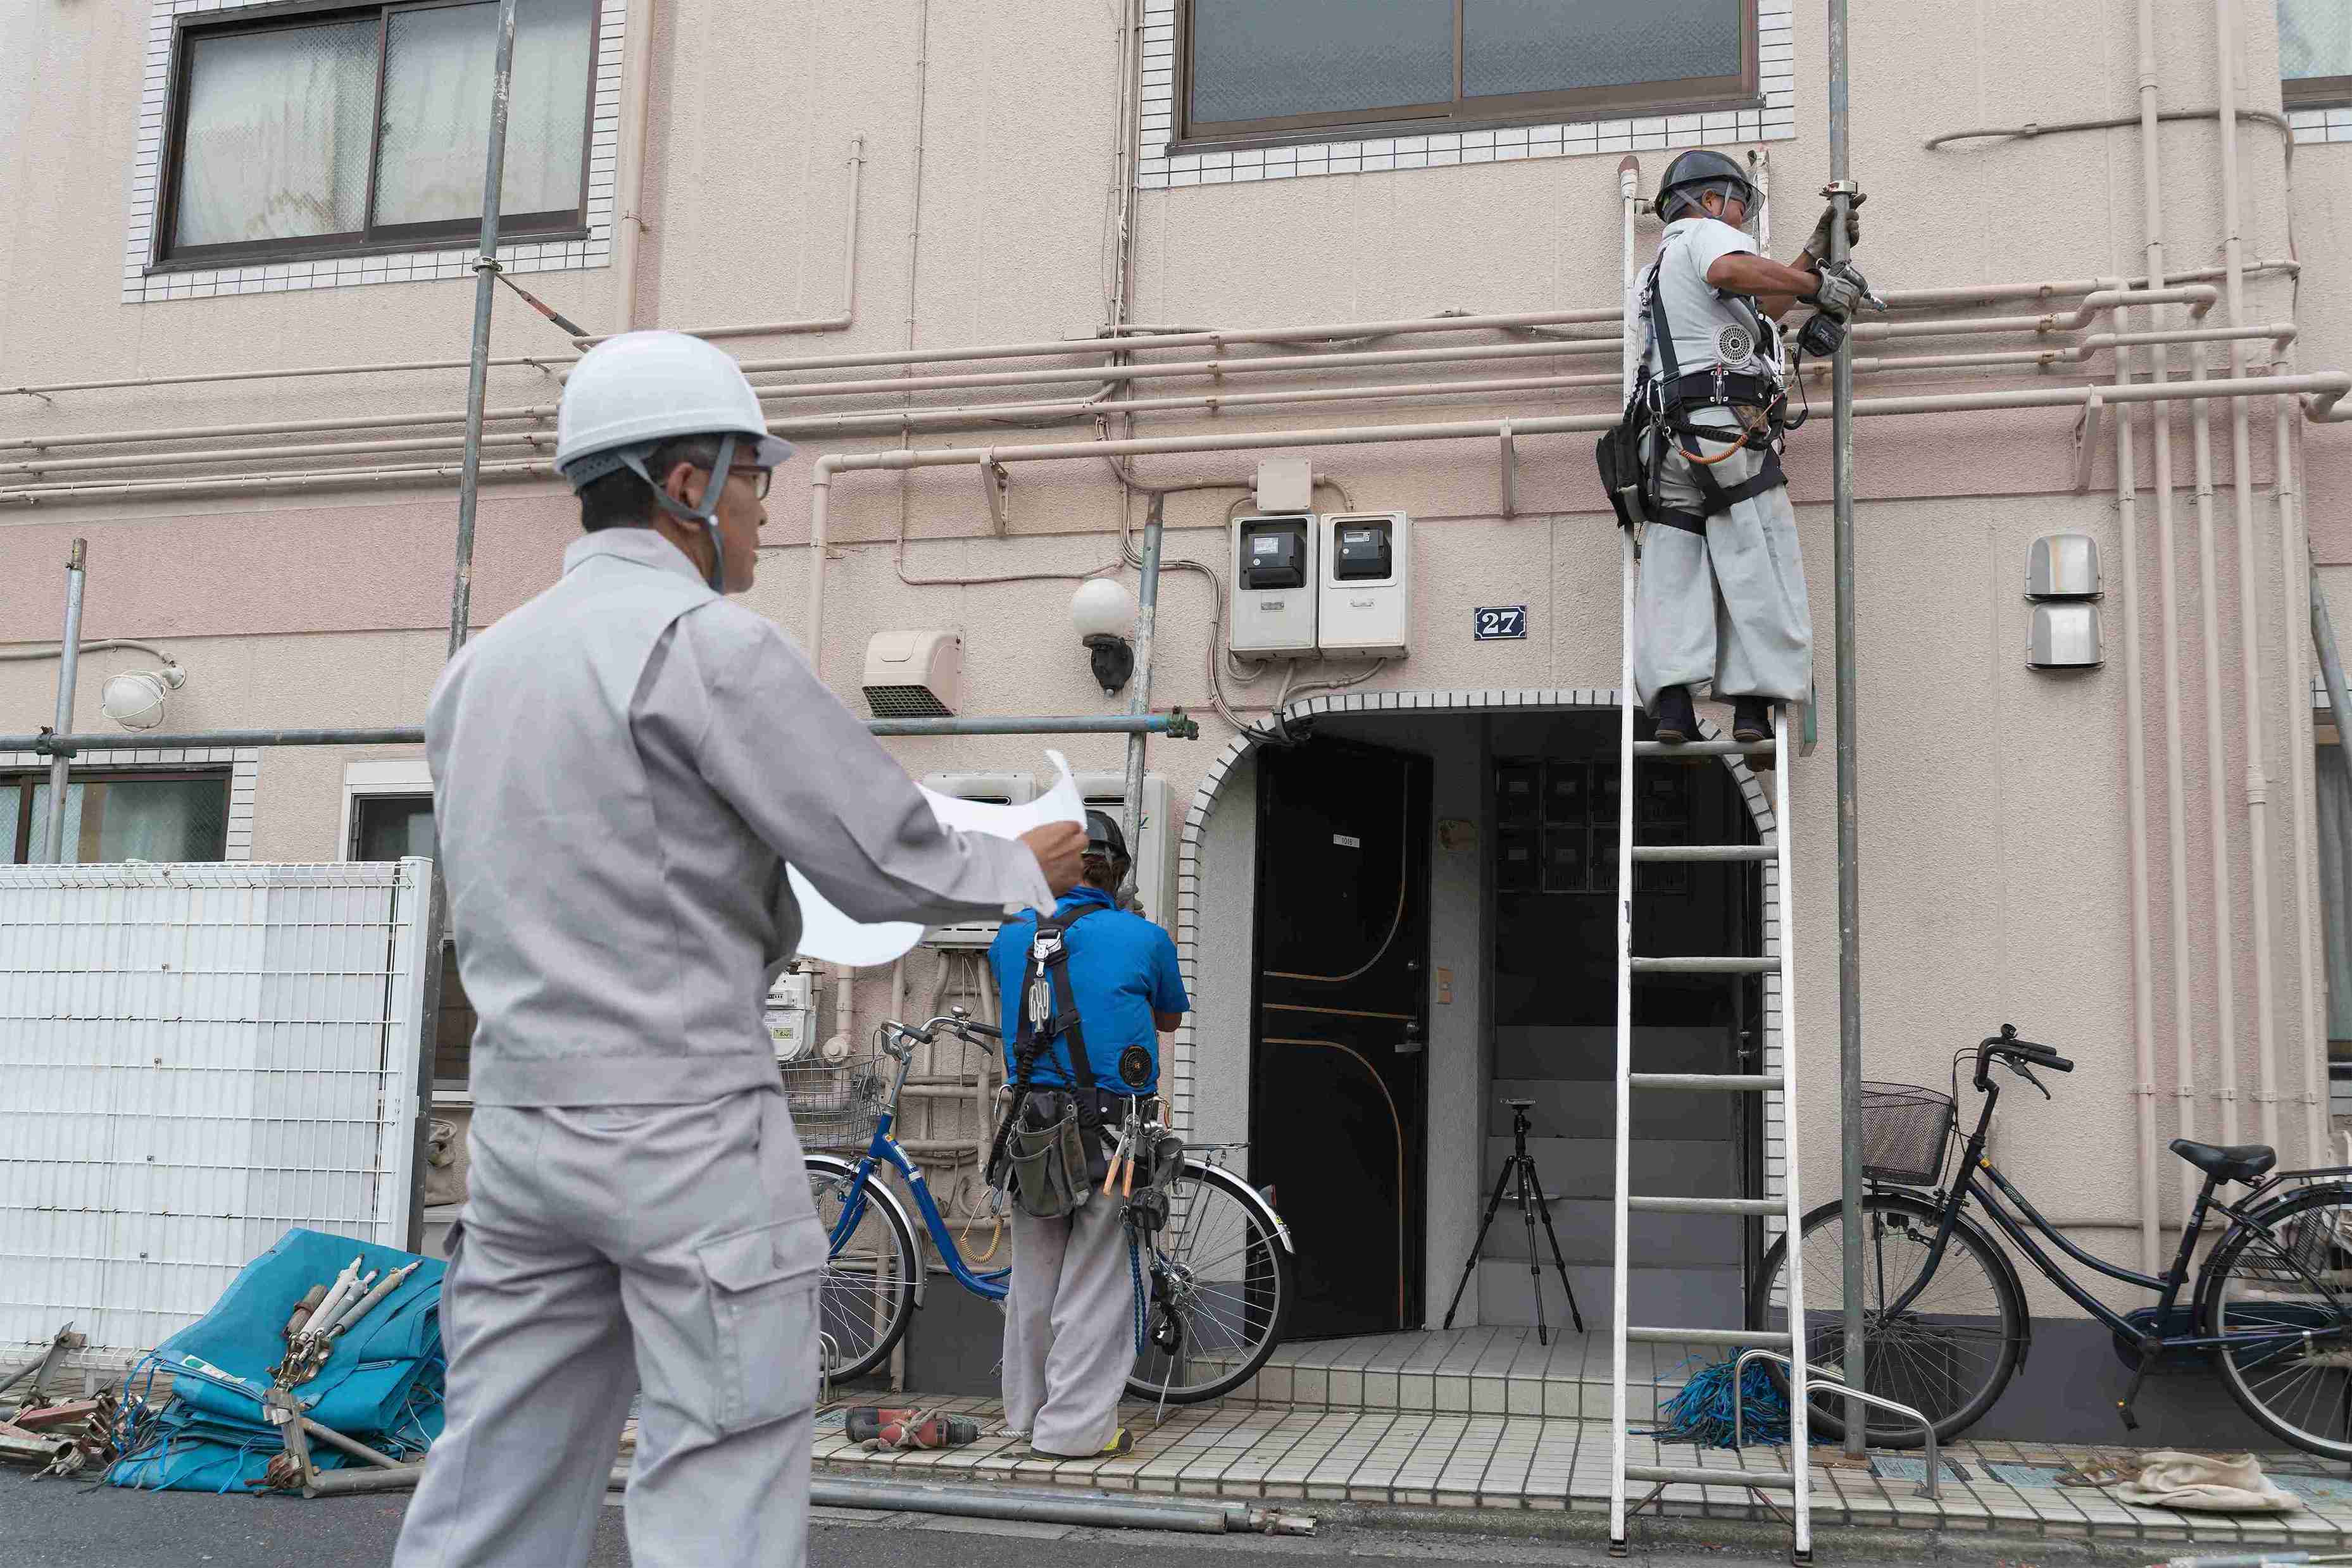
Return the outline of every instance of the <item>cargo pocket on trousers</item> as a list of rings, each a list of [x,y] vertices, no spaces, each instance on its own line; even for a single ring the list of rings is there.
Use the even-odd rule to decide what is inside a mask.
[[[720,1434],[731,1434],[775,1422],[814,1407],[817,1384],[816,1284],[825,1252],[824,1233],[811,1220],[799,1218],[719,1238],[695,1249],[708,1284],[717,1350],[711,1421]]]

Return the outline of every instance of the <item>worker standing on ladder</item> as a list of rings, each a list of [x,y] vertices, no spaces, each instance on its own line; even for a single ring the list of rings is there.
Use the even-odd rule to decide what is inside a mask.
[[[1658,256],[1637,283],[1643,318],[1654,507],[1643,537],[1633,624],[1634,685],[1664,743],[1698,738],[1691,686],[1710,681],[1714,696],[1734,700],[1734,738],[1749,743],[1771,737],[1773,704],[1807,699],[1811,681],[1811,624],[1795,520],[1779,459],[1786,416],[1778,321],[1800,299],[1842,320],[1867,293],[1859,273],[1824,262],[1832,214],[1825,211],[1803,253],[1788,267],[1759,255],[1743,228],[1756,191],[1741,163],[1718,152],[1688,150],[1669,165],[1654,205],[1665,226]],[[1848,216],[1848,241],[1859,238],[1858,219]]]
[[[724,597],[751,588],[770,475],[792,449],[768,434],[757,398],[731,357],[693,337],[638,331],[600,344],[573,369],[559,409],[557,465],[578,494],[585,535],[568,548],[559,582],[478,637],[442,673],[425,722],[439,844],[463,982],[475,1008],[468,1201],[453,1236],[441,1316],[448,1351],[446,1428],[433,1448],[395,1555],[399,1568],[541,1567],[584,1563],[633,1396],[643,1397],[625,1508],[632,1561],[641,1568],[798,1568],[805,1560],[817,1341],[815,1287],[826,1249],[759,1006],[801,933],[787,862],[854,919],[950,923],[1045,906],[1078,876],[1084,836],[1074,823],[1039,828],[1020,843],[944,829],[905,774],[774,624]]]
[[[1013,1260],[1002,1346],[1006,1434],[1028,1437],[1034,1453],[1054,1458],[1115,1457],[1131,1450],[1131,1434],[1118,1422],[1118,1403],[1136,1358],[1136,1279],[1128,1224],[1108,1182],[1121,1128],[1139,1120],[1139,1104],[1158,1089],[1158,1033],[1175,1030],[1190,1006],[1173,943],[1163,927],[1117,905],[1131,862],[1122,832],[1108,813],[1088,810],[1082,883],[1063,897],[1050,919],[1014,918],[1002,927],[989,954],[1003,1004],[1003,1028],[1015,1116],[1026,1127],[1047,1127],[1074,1115],[1082,1132],[1077,1151],[1089,1168],[1058,1173],[1027,1192],[1015,1175],[1011,1200]],[[1041,929],[1060,938],[1044,974],[1048,998],[1043,1011],[1031,996]]]

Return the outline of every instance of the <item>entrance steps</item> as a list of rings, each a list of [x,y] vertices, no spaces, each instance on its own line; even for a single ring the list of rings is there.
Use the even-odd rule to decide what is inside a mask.
[[[1605,1329],[1582,1334],[1553,1330],[1549,1345],[1539,1344],[1533,1327],[1495,1326],[1353,1337],[1282,1344],[1255,1376],[1228,1397],[1229,1402],[1306,1410],[1377,1410],[1607,1420],[1611,1397],[1611,1344]],[[1639,1343],[1629,1347],[1629,1419],[1640,1425],[1655,1420],[1657,1405],[1681,1388],[1690,1370],[1729,1354],[1717,1347]]]

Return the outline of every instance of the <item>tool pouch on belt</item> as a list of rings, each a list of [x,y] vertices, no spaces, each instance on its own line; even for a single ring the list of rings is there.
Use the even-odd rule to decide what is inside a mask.
[[[1010,1135],[1007,1155],[1014,1199],[1023,1212],[1038,1218],[1058,1218],[1073,1214],[1084,1207],[1095,1190],[1076,1097],[1066,1093],[1033,1092],[1026,1099]]]
[[[1654,516],[1651,465],[1644,453],[1644,436],[1651,423],[1646,402],[1646,369],[1620,422],[1602,434],[1596,444],[1596,462],[1601,482],[1622,528],[1633,528]]]
[[[1091,904],[1064,918],[1040,920],[1024,991],[1016,1052],[1018,1070],[988,1172],[991,1183],[1004,1182],[1023,1212],[1040,1218],[1062,1218],[1082,1208],[1102,1179],[1108,1161],[1103,1146],[1102,1109],[1067,974],[1067,951],[1064,937],[1069,927],[1103,906]],[[1030,1080],[1039,1055],[1051,1046],[1066,1047],[1072,1092],[1034,1090]]]

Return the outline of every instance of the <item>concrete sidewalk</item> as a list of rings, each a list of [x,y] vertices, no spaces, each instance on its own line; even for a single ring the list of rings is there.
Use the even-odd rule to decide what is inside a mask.
[[[1609,1488],[1609,1429],[1604,1422],[1571,1418],[1382,1409],[1303,1409],[1225,1402],[1188,1407],[1126,1406],[1122,1416],[1136,1436],[1134,1451],[1117,1459],[1043,1460],[1003,1435],[1001,1404],[983,1398],[927,1399],[912,1394],[887,1396],[887,1403],[973,1415],[982,1422],[982,1439],[965,1448],[927,1452],[871,1452],[845,1436],[842,1404],[820,1413],[814,1459],[820,1471],[870,1477],[899,1471],[934,1480],[1046,1483],[1157,1493],[1492,1511],[1605,1511]],[[2335,1550],[2352,1546],[2352,1481],[2309,1454],[2262,1454],[2265,1470],[2306,1505],[2285,1515],[2206,1515],[2125,1505],[2104,1491],[2055,1485],[2057,1472],[2079,1465],[2128,1460],[2131,1449],[1962,1441],[1945,1450],[1940,1500],[1916,1496],[1925,1464],[1917,1453],[1874,1452],[1866,1467],[1852,1468],[1832,1448],[1814,1449],[1812,1510],[1816,1528],[1906,1528],[2109,1541],[2193,1542],[2223,1549],[2241,1544]],[[1734,1479],[1741,1469],[1786,1469],[1785,1448],[1756,1447],[1738,1453],[1633,1437],[1633,1462],[1722,1469],[1724,1486],[1671,1485],[1653,1509],[1672,1516],[1765,1521],[1771,1511]],[[1785,1504],[1785,1492],[1760,1494]]]

